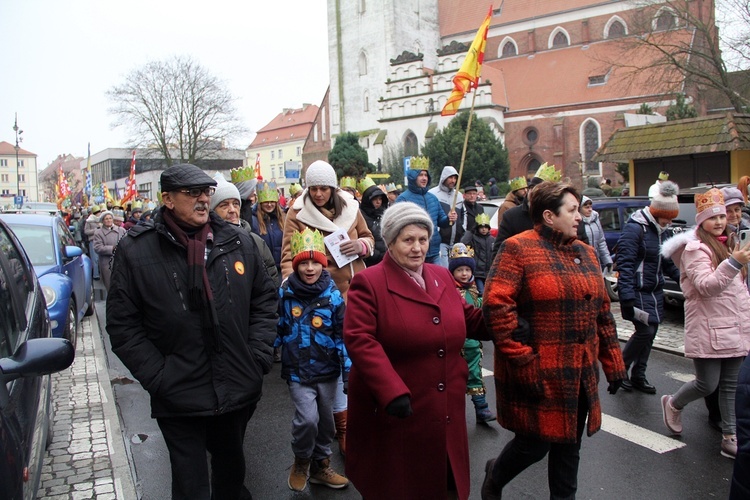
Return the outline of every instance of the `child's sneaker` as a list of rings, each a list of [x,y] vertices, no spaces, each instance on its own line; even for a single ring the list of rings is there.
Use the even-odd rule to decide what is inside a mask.
[[[737,439],[735,434],[730,436],[725,436],[722,438],[721,449],[721,455],[728,458],[735,459],[737,451]]]
[[[311,465],[309,483],[324,485],[334,489],[339,489],[347,487],[349,484],[349,480],[345,477],[335,472],[330,466],[330,458],[319,460],[314,460]]]
[[[671,403],[672,396],[668,395],[664,395],[661,399],[663,414],[663,420],[669,431],[676,435],[681,434],[683,427],[681,421],[681,411],[674,408]]]
[[[476,419],[478,423],[485,423],[490,422],[496,420],[496,416],[492,413],[486,400],[486,396],[483,394],[479,395],[475,395],[471,397],[473,403],[475,408]]]

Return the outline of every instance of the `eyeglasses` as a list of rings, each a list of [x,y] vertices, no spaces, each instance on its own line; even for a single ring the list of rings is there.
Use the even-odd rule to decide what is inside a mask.
[[[186,189],[179,189],[178,191],[187,195],[193,198],[198,198],[201,194],[205,194],[206,196],[210,196],[214,195],[216,188],[213,186],[208,186],[206,187],[198,187]]]

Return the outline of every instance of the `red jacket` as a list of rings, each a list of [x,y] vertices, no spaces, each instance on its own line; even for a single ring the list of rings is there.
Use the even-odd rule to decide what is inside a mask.
[[[485,286],[483,308],[486,321],[493,334],[495,343],[494,372],[499,423],[508,430],[552,442],[567,443],[576,441],[579,391],[583,391],[588,401],[588,436],[597,431],[601,424],[601,411],[598,393],[599,367],[600,361],[608,381],[624,379],[626,374],[608,297],[593,248],[576,240],[562,241],[562,234],[543,225],[507,239],[497,256]],[[511,332],[517,327],[519,315],[530,324],[531,339],[521,344],[511,339]]]
[[[468,372],[467,365],[460,355],[466,336],[488,339],[480,310],[469,305],[456,293],[452,275],[447,269],[425,263],[423,275],[428,291],[423,290],[386,254],[382,262],[355,275],[351,282],[344,324],[344,341],[352,363],[349,379],[346,473],[364,498],[411,499],[445,499],[447,488],[446,461],[450,460],[460,499],[467,499],[469,494],[469,460],[465,410],[465,396]],[[389,416],[384,409],[394,398],[406,394],[410,395],[413,415],[403,419]]]

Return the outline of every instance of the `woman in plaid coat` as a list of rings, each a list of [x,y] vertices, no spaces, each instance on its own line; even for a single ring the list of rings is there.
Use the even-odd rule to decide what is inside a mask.
[[[570,498],[575,497],[581,439],[588,415],[587,435],[593,435],[601,426],[601,410],[598,394],[599,362],[605,371],[611,394],[617,390],[626,376],[609,301],[593,248],[576,240],[577,228],[582,222],[578,210],[580,197],[575,189],[568,184],[543,182],[530,193],[530,213],[535,227],[505,241],[497,256],[486,285],[483,305],[485,321],[492,331],[495,347],[495,376],[498,422],[516,435],[498,457],[487,462],[482,499],[499,498],[503,487],[518,474],[549,453],[549,485],[551,498]]]

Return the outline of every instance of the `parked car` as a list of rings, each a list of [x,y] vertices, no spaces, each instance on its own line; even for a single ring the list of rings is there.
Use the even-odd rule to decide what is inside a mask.
[[[51,440],[51,380],[49,374],[65,369],[70,366],[74,358],[74,347],[67,339],[50,338],[51,330],[48,310],[45,306],[42,288],[20,243],[6,224],[0,221],[0,458],[0,499],[35,499],[40,481],[44,452]]]
[[[62,218],[58,215],[24,213],[20,214],[11,214],[5,213],[0,216],[11,228],[17,236],[29,257],[41,284],[49,313],[54,337],[68,338],[75,346],[80,320],[94,312],[94,292],[91,260],[83,252],[76,242]]]
[[[642,196],[624,197],[604,197],[592,198],[593,209],[598,212],[610,253],[615,258],[615,247],[624,226],[632,214],[648,205],[650,201],[648,197]],[[694,225],[696,211],[693,194],[685,193],[678,194],[679,213],[677,218],[672,221],[672,232],[678,233]],[[677,305],[682,303],[683,297],[679,284],[665,276],[664,296],[667,302]],[[613,302],[619,300],[617,289],[617,275],[614,273],[606,277],[605,282],[608,294]]]

